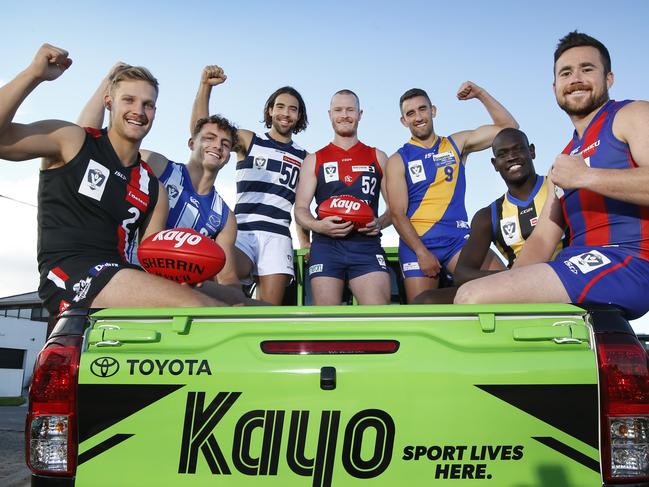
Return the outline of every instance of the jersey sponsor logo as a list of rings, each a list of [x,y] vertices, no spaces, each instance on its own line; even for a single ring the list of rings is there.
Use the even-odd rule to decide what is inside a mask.
[[[199,375],[203,374],[212,375],[208,360],[188,359],[166,359],[162,360],[158,359],[150,360],[152,359],[127,359],[126,362],[129,367],[129,375],[170,375],[176,376],[181,375]]]
[[[84,195],[99,201],[101,201],[106,185],[107,180],[110,174],[109,169],[93,160],[90,160],[87,168],[79,187],[78,192]]]
[[[374,170],[373,166],[365,165],[352,165],[352,172],[374,172]]]
[[[91,286],[92,278],[91,276],[86,278],[79,281],[73,285],[73,290],[76,294],[72,301],[77,302],[77,303],[86,298]]]
[[[599,139],[581,151],[581,155],[584,159],[588,158],[593,155],[597,152],[597,148],[600,144],[600,140]]]
[[[404,272],[406,271],[419,270],[420,268],[419,263],[415,261],[416,262],[407,262],[402,264],[402,268]]]
[[[327,162],[323,163],[324,174],[324,178],[326,183],[335,181],[339,181],[338,161],[333,161],[331,162]]]
[[[111,262],[108,262],[96,265],[89,271],[92,276],[95,276],[102,272],[104,269],[109,268],[115,268],[119,267],[119,264]]]
[[[127,190],[126,201],[143,212],[148,208],[149,202],[149,196],[137,188],[129,185]]]
[[[114,375],[119,371],[120,367],[119,362],[115,358],[111,357],[99,357],[92,362],[90,366],[90,370],[92,374],[96,376],[101,378],[105,378],[110,377]]]
[[[456,220],[456,228],[461,229],[469,229],[470,231],[470,225],[468,221],[458,220]]]
[[[264,156],[259,155],[254,157],[254,162],[253,167],[260,170],[265,169],[266,169],[268,158]]]
[[[235,421],[223,419],[241,396],[242,392],[218,392],[210,402],[205,393],[189,391],[183,409],[185,416],[179,458],[178,473],[182,475],[195,475],[198,469],[209,468],[212,475],[231,475],[233,470],[248,476],[276,476],[280,468],[280,459],[285,459],[287,465],[281,465],[284,472],[290,469],[295,475],[313,478],[312,486],[331,487],[334,476],[340,479],[341,473],[333,471],[337,465],[342,465],[347,474],[358,479],[372,479],[384,473],[391,463],[396,431],[394,420],[388,413],[379,409],[367,409],[356,412],[345,424],[341,422],[342,410],[321,410],[318,417],[309,410],[270,410],[256,409],[244,413]],[[224,452],[218,441],[232,445],[231,452]],[[319,448],[307,448],[307,445],[319,445]],[[199,456],[203,456],[205,461],[199,461]],[[309,421],[318,423],[309,425]]]
[[[376,258],[379,265],[384,268],[386,267],[385,259],[383,255],[380,254],[376,254]]]
[[[361,203],[357,201],[352,201],[335,197],[330,202],[330,208],[340,208],[345,210],[344,214],[348,214],[352,211],[358,211],[361,207]]]
[[[437,163],[437,162],[448,163],[449,160],[453,162],[455,161],[455,159],[454,155],[451,151],[436,154],[432,154],[433,161]]]
[[[309,268],[309,275],[311,275],[315,273],[318,273],[323,271],[323,264],[314,264],[316,265],[311,265]]]
[[[192,204],[197,207],[199,206],[199,202],[194,196],[190,196],[190,198],[189,199]]]
[[[127,178],[124,174],[117,170],[115,170],[113,174],[126,182]]]
[[[596,250],[592,250],[572,257],[568,260],[576,266],[584,274],[588,273],[612,263],[610,259],[600,252]]]
[[[163,240],[168,241],[176,241],[173,248],[179,248],[185,244],[185,243],[190,246],[195,246],[201,242],[201,237],[197,235],[191,233],[175,230],[166,230],[158,233],[153,239],[154,242]]]
[[[515,217],[510,217],[500,220],[500,226],[504,241],[509,246],[513,245],[521,240],[520,231],[518,224]]]
[[[408,161],[408,172],[410,176],[412,183],[422,182],[426,180],[426,176],[425,171],[422,160]]]
[[[535,217],[530,219],[530,225],[534,227],[535,226],[537,225],[538,221],[538,217]]]
[[[297,159],[291,157],[285,154],[284,154],[282,158],[283,161],[286,162],[291,163],[298,166],[298,167],[301,166],[301,161]]]
[[[533,207],[529,207],[520,211],[520,215],[523,215],[528,213],[532,211],[533,211],[534,208]]]

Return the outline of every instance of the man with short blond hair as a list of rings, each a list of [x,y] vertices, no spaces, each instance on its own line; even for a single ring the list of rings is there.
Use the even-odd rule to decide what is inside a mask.
[[[150,129],[155,115],[158,91],[157,82],[144,68],[123,68],[105,98],[105,103],[111,112],[109,130],[85,130],[72,123],[56,120],[47,120],[25,125],[13,122],[13,117],[23,101],[40,83],[57,79],[73,64],[67,51],[45,43],[38,51],[30,65],[0,89],[0,157],[10,160],[24,160],[42,157],[38,199],[39,213],[38,261],[40,276],[39,294],[52,315],[71,307],[138,307],[207,306],[224,304],[163,278],[145,273],[127,262],[126,251],[138,234],[143,238],[164,228],[168,208],[164,190],[148,167],[139,160],[139,145]]]

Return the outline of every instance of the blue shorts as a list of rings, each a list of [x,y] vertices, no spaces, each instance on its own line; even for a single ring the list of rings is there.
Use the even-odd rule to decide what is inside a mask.
[[[620,247],[599,247],[571,246],[561,251],[552,262],[548,263],[561,280],[572,302],[576,304],[612,304],[624,310],[628,319],[635,319],[649,311],[649,299],[646,294],[649,287],[649,261],[630,255],[628,250]]]
[[[424,246],[439,260],[441,267],[447,267],[448,262],[459,252],[460,252],[466,243],[468,238],[468,229],[467,232],[452,238],[437,238],[433,240],[423,240]],[[426,277],[420,269],[417,257],[414,251],[408,247],[400,238],[399,245],[399,260],[403,277],[405,278],[418,277]]]
[[[367,241],[335,239],[313,241],[310,251],[308,274],[309,278],[324,277],[332,277],[344,280],[350,280],[372,272],[388,272],[385,255],[378,239],[371,239]]]

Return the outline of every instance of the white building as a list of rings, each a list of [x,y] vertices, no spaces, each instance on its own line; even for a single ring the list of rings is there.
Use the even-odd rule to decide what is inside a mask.
[[[43,307],[41,301],[36,292],[0,298],[0,397],[16,397],[22,395],[23,389],[29,385],[35,361],[46,340],[48,313]]]

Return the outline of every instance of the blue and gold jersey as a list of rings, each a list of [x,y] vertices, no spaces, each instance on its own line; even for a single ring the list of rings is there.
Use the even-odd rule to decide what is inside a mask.
[[[466,186],[464,165],[461,161],[461,154],[451,137],[437,137],[430,149],[411,138],[398,152],[403,160],[409,200],[407,214],[418,235],[425,241],[466,235],[469,230],[468,218],[465,206],[465,196]]]

